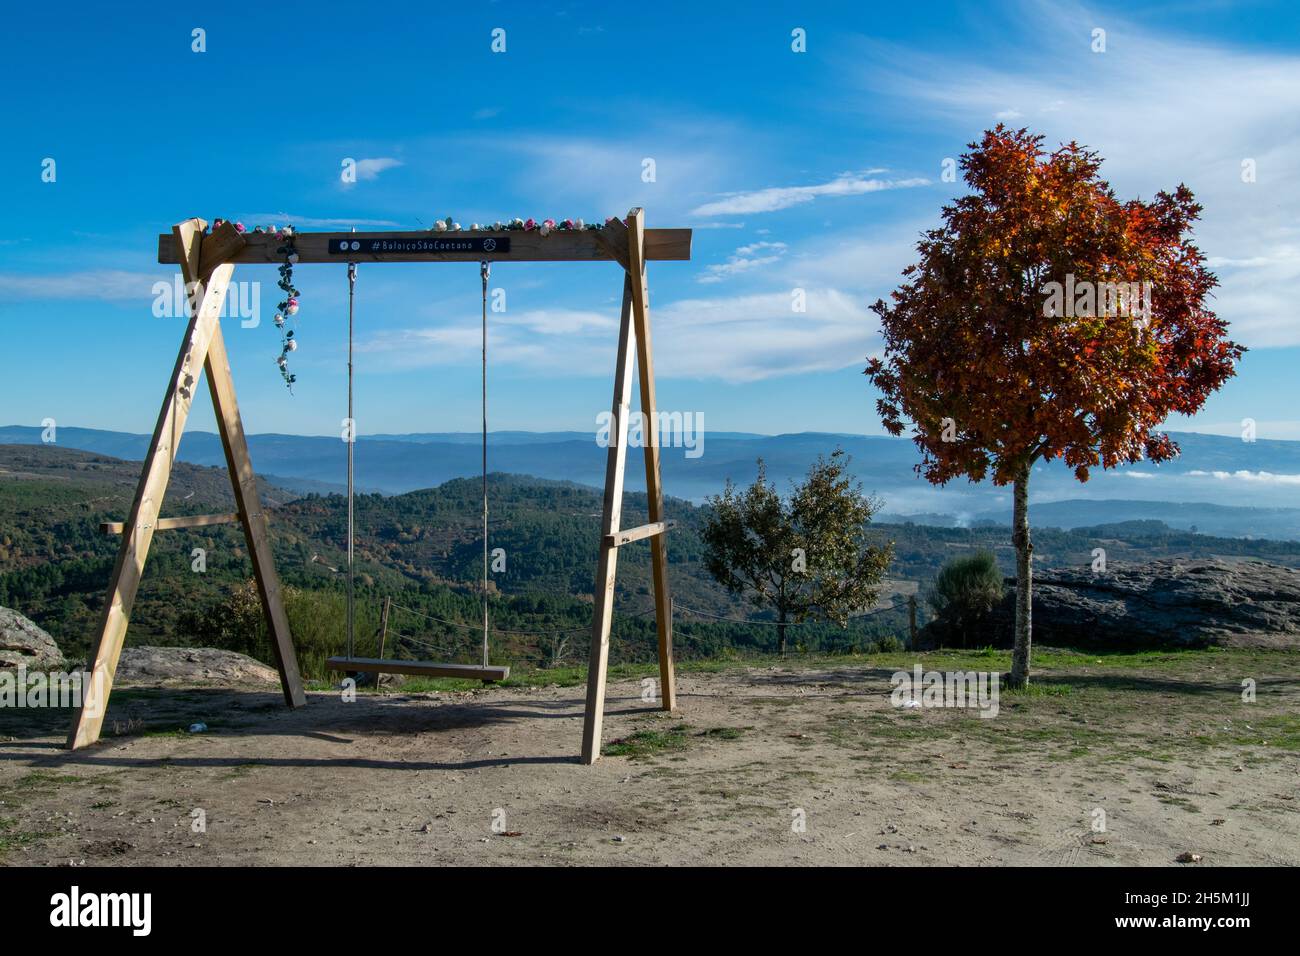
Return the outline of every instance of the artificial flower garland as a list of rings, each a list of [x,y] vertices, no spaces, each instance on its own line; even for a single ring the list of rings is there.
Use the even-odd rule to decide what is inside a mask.
[[[491,224],[472,223],[468,231],[538,231],[542,237],[558,231],[573,231],[598,230],[615,221],[627,222],[610,216],[603,225],[595,223],[586,223],[581,219],[566,219],[559,221],[550,218],[540,221],[530,218],[526,220],[518,218],[507,221],[497,221]],[[449,216],[444,220],[437,220],[429,231],[444,232],[463,231],[462,226]]]
[[[299,260],[295,242],[296,235],[292,226],[278,227],[273,225],[254,227],[253,233],[273,236],[282,242],[275,252],[284,258],[278,269],[280,277],[278,285],[285,295],[278,305],[273,321],[282,334],[282,350],[275,362],[290,392],[297,376],[288,370],[288,355],[297,350],[298,344],[294,329],[285,327],[288,320],[298,313],[300,292],[293,286],[293,268]],[[608,217],[604,224],[586,223],[580,218],[557,221],[549,218],[542,220],[514,218],[508,221],[497,221],[490,225],[473,223],[469,231],[537,231],[543,237],[555,232],[600,230],[619,219]],[[444,220],[438,220],[429,231],[444,232],[462,231],[462,227],[449,216]],[[248,231],[242,222],[235,221],[231,223],[236,232],[243,234]],[[212,221],[211,228],[215,230],[228,220],[217,218]]]
[[[278,269],[280,277],[278,284],[285,297],[277,304],[274,322],[282,335],[282,350],[275,363],[291,392],[297,376],[288,371],[288,354],[297,350],[298,345],[294,330],[286,327],[287,320],[298,313],[300,292],[293,286],[293,268],[299,260],[295,242],[295,232],[292,226],[280,227],[272,225],[264,227],[257,226],[252,233],[270,235],[282,241],[276,251],[284,260]],[[236,232],[243,234],[248,231],[243,223],[235,221],[231,223]],[[211,222],[214,230],[227,221],[218,217]]]

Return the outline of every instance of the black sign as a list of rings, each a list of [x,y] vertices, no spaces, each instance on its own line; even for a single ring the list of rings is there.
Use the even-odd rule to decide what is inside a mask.
[[[510,253],[510,241],[508,237],[475,237],[431,233],[427,236],[409,237],[382,237],[376,238],[358,237],[329,240],[329,254],[334,255],[365,255],[439,253]]]

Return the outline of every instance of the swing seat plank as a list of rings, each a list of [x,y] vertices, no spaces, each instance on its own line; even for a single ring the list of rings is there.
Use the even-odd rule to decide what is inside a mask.
[[[328,668],[335,671],[454,678],[487,681],[502,681],[509,677],[510,668],[506,666],[463,664],[369,658],[330,657],[327,662]]]

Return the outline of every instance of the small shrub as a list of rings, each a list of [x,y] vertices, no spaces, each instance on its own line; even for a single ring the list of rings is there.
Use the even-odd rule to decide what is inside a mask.
[[[991,551],[980,551],[971,555],[953,559],[942,567],[926,599],[935,613],[940,632],[960,637],[962,647],[968,646],[971,635],[977,633],[986,623],[992,609],[1002,600],[1005,590],[1004,578]]]

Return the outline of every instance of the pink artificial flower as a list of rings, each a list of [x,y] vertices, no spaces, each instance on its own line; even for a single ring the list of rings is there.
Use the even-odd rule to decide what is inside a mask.
[[[246,228],[242,222],[237,222],[233,225],[237,232],[241,234],[245,232]]]
[[[292,297],[287,300],[287,305],[291,307],[296,307],[298,304],[298,300],[296,297]]]
[[[523,227],[525,231],[530,231],[534,229],[537,225],[534,219],[531,217],[524,222]]]
[[[567,230],[571,230],[575,228],[574,220],[570,219],[565,219],[562,224],[562,227]]]

